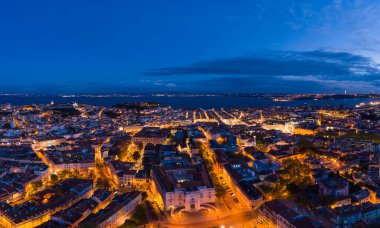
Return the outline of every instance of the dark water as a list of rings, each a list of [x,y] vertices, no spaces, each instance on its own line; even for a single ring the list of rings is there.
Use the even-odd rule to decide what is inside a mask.
[[[258,97],[226,97],[218,96],[214,97],[208,96],[186,97],[159,97],[146,95],[148,96],[134,97],[101,97],[97,98],[93,97],[81,97],[69,98],[54,96],[35,96],[31,97],[17,96],[0,96],[0,104],[10,103],[14,105],[41,104],[49,104],[52,100],[56,103],[71,103],[75,102],[79,103],[96,105],[108,107],[118,103],[129,102],[136,102],[140,101],[149,102],[158,102],[166,106],[170,106],[174,108],[223,108],[263,107],[270,106],[301,106],[305,105],[320,106],[335,105],[353,106],[362,102],[368,102],[375,99],[346,99],[324,100],[309,100],[285,102],[275,102],[269,99]]]

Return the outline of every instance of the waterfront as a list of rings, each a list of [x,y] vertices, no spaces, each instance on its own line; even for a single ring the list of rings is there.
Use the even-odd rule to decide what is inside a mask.
[[[318,106],[337,106],[342,105],[351,107],[359,103],[372,101],[377,99],[366,98],[352,99],[313,100],[300,100],[284,102],[279,102],[273,101],[268,98],[259,97],[217,96],[195,96],[191,97],[177,96],[176,97],[144,95],[131,97],[84,97],[86,96],[78,97],[48,96],[38,96],[0,95],[0,104],[9,103],[15,105],[42,104],[47,104],[53,101],[56,103],[71,103],[76,102],[84,104],[97,105],[109,107],[117,103],[134,102],[157,102],[165,106],[170,106],[173,108],[202,108],[206,109],[213,108],[234,108],[257,107],[280,106],[292,106],[292,107],[305,105]]]

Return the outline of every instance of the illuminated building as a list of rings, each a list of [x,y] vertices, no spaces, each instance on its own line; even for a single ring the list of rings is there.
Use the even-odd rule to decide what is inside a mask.
[[[199,165],[181,166],[178,167],[174,166],[153,166],[151,175],[157,191],[160,194],[166,209],[177,209],[175,208],[183,209],[187,211],[196,211],[202,208],[202,204],[213,203],[215,202],[215,191],[210,178],[203,164],[197,164]]]
[[[100,228],[113,227],[117,227],[123,224],[125,220],[129,218],[133,213],[137,205],[141,203],[142,197],[141,192],[136,191],[132,191],[124,194],[115,196],[107,207],[101,210],[97,213],[89,215],[86,219],[81,222],[79,226],[89,224],[95,224]]]
[[[310,215],[306,211],[306,210],[300,207],[291,201],[287,200],[273,200],[263,204],[260,209],[259,213],[263,217],[265,221],[271,224],[271,227],[284,228],[302,228],[306,227],[315,228],[333,228],[336,226],[332,222],[326,219]]]

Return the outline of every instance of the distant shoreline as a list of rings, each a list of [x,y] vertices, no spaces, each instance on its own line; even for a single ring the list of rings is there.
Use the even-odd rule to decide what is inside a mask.
[[[125,97],[187,97],[259,97],[271,99],[278,98],[286,98],[294,100],[323,99],[344,99],[367,98],[380,98],[380,94],[374,93],[367,93],[339,94],[329,93],[315,94],[311,93],[311,94],[302,93],[298,94],[294,93],[290,94],[285,94],[277,93],[279,94],[267,93],[174,93],[164,92],[162,93],[108,93],[100,94],[94,93],[72,94],[51,94],[19,93],[0,93],[0,98],[1,96],[12,97],[52,97],[75,98],[79,97],[98,98]]]
[[[9,103],[14,105],[47,104],[53,101],[56,103],[74,103],[74,102],[108,107],[112,107],[113,105],[128,102],[154,102],[159,103],[165,106],[170,106],[174,108],[203,108],[207,109],[212,108],[236,108],[257,107],[280,106],[302,106],[306,105],[315,106],[331,106],[342,105],[352,107],[360,103],[365,102],[380,100],[380,94],[374,94],[337,95],[328,94],[324,95],[308,94],[309,95],[301,94],[276,95],[270,94],[253,94],[249,95],[245,94],[182,94],[157,93],[153,94],[115,94],[93,95],[62,95],[58,96],[27,94],[0,94],[0,104],[4,104]]]

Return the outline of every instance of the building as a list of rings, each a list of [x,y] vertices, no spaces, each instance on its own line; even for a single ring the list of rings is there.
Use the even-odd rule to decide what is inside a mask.
[[[370,150],[375,153],[378,154],[380,153],[380,144],[378,143],[372,143],[370,147]]]
[[[28,145],[15,146],[11,145],[13,146],[0,146],[0,160],[5,161],[14,161],[26,163],[42,163],[41,159],[37,156],[33,149]]]
[[[48,150],[43,152],[43,153],[52,166],[52,170],[55,172],[66,170],[72,170],[74,169],[80,171],[86,171],[90,169],[94,168],[95,152],[94,148],[88,147],[90,148],[84,147],[86,148],[79,148],[71,150],[62,151],[56,150]]]
[[[132,216],[134,212],[137,205],[141,203],[142,197],[141,192],[137,191],[133,191],[124,194],[115,196],[107,207],[97,213],[90,214],[87,218],[80,223],[80,226],[84,226],[92,224],[96,224],[96,227],[102,228],[111,227],[117,227],[123,224],[125,220]]]
[[[319,194],[325,196],[336,197],[345,196],[349,194],[349,186],[347,181],[343,179],[339,178],[336,178],[332,179],[328,179],[319,181]]]
[[[189,211],[196,211],[202,208],[202,204],[215,203],[215,191],[207,170],[203,164],[196,164],[198,165],[176,166],[153,166],[151,176],[155,187],[163,202],[166,209],[173,209],[180,208]]]
[[[361,190],[352,194],[353,198],[359,203],[361,204],[362,203],[369,202],[370,200],[370,193],[368,189],[364,189],[362,190]]]
[[[287,200],[273,200],[263,204],[259,211],[265,222],[270,224],[270,227],[287,228],[303,228],[307,227],[314,228],[331,228],[336,227],[335,224],[328,220],[308,214],[305,210],[297,205],[291,201]]]
[[[60,184],[49,189],[44,190],[35,194],[31,200],[15,205],[11,205],[5,202],[0,202],[0,223],[1,227],[9,228],[28,227],[36,227],[49,220],[52,214],[65,209],[76,203],[80,200],[89,197],[92,193],[92,180],[74,179],[69,179],[64,181]],[[63,193],[65,197],[61,197]]]
[[[233,163],[224,165],[223,174],[224,179],[228,185],[235,193],[238,199],[248,207],[253,209],[254,205],[263,199],[261,194],[258,189],[253,186],[254,175],[255,175],[254,171],[243,162],[235,162]]]
[[[380,204],[374,204],[367,202],[360,205],[355,206],[351,205],[347,205],[342,207],[334,208],[333,211],[335,215],[335,219],[337,224],[342,227],[349,227],[356,223],[361,221],[366,223],[367,225],[377,223],[380,221]]]
[[[169,131],[166,129],[161,129],[157,127],[145,127],[135,135],[133,136],[133,140],[137,142],[149,143],[156,144],[161,144],[165,143],[166,140],[168,135],[169,135]]]
[[[107,190],[103,190],[97,189],[94,193],[90,198],[86,198],[79,201],[70,207],[51,216],[51,221],[55,221],[60,223],[60,227],[68,226],[69,227],[78,227],[79,223],[85,219],[89,215],[93,212],[99,209],[103,209],[103,205],[109,203],[113,197],[114,193]],[[49,223],[45,223],[42,225],[49,225]]]
[[[107,161],[107,164],[109,168],[109,170],[114,180],[120,187],[131,186],[132,186],[137,172],[136,170],[132,170],[133,164],[127,162],[123,162],[119,160],[110,160],[112,161]]]

